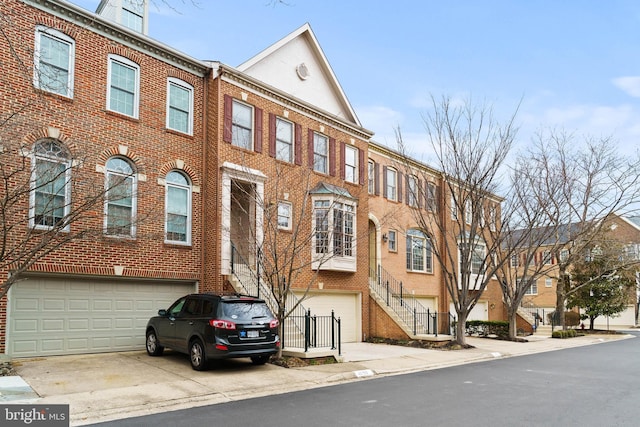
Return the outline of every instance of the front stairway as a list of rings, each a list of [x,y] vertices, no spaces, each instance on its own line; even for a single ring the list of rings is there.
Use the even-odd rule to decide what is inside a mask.
[[[371,271],[369,282],[370,295],[374,301],[399,328],[406,334],[409,339],[436,341],[448,341],[453,339],[453,317],[448,313],[440,313],[431,311],[423,306],[413,295],[404,292],[402,283],[398,281],[385,271],[379,265],[376,271]]]
[[[314,358],[332,356],[339,360],[341,346],[316,331],[311,325],[322,324],[321,330],[330,331],[336,320],[325,316],[313,316],[302,304],[298,298],[292,291],[287,296],[287,312],[291,312],[283,322],[281,339],[283,355],[304,358]],[[273,313],[278,313],[278,302],[270,288],[264,280],[260,280],[260,276],[239,254],[232,245],[232,274],[227,278],[236,293],[240,294],[256,296],[265,300]],[[334,335],[340,336],[339,332]]]

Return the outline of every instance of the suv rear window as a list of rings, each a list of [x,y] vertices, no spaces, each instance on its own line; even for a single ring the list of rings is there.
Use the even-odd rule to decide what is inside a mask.
[[[224,316],[232,319],[247,320],[262,318],[271,318],[272,314],[267,306],[264,302],[226,302],[222,304]]]

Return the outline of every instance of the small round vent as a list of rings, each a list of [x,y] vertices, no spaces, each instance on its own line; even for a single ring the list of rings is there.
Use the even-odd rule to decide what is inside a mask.
[[[300,79],[305,80],[310,76],[310,74],[306,64],[302,63],[296,67],[297,76],[298,75]]]

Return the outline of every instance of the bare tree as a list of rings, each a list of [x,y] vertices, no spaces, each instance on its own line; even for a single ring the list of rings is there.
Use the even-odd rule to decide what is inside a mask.
[[[465,332],[466,320],[503,261],[494,255],[499,252],[501,241],[490,231],[499,229],[500,207],[501,200],[497,195],[500,183],[500,174],[517,132],[514,126],[515,113],[503,125],[497,122],[490,107],[485,105],[475,106],[469,101],[457,106],[450,98],[443,97],[440,101],[432,98],[433,110],[425,118],[426,129],[437,160],[437,166],[442,172],[441,186],[443,206],[436,214],[424,209],[412,210],[416,224],[430,236],[433,255],[441,267],[446,288],[457,316],[456,341],[465,346]],[[407,153],[399,130],[397,136],[400,152]]]
[[[546,201],[542,208],[548,225],[554,232],[546,241],[545,245],[557,262],[556,270],[557,274],[556,316],[558,323],[564,327],[565,304],[570,285],[571,266],[581,258],[599,234],[606,223],[605,219],[612,215],[629,213],[640,192],[640,159],[621,155],[611,138],[577,137],[560,129],[537,133],[533,146],[521,156],[519,165],[528,165],[523,170],[529,182],[541,182],[545,184],[538,187],[538,199]]]
[[[1,57],[3,66],[16,72],[0,74],[0,201],[0,272],[7,273],[0,281],[0,298],[6,295],[12,285],[25,278],[25,274],[37,263],[51,260],[58,250],[73,242],[101,236],[105,233],[117,234],[125,228],[135,227],[158,213],[150,211],[133,216],[118,217],[115,212],[110,215],[110,221],[103,222],[105,206],[126,202],[131,196],[130,182],[134,171],[112,175],[106,184],[104,176],[89,172],[85,166],[96,162],[79,146],[72,151],[60,141],[60,131],[48,126],[45,131],[36,118],[55,110],[43,92],[62,93],[67,89],[67,78],[54,67],[42,65],[33,71],[33,47],[23,45],[14,33],[22,30],[14,21],[17,11],[9,4],[0,9],[0,41],[6,49]],[[32,141],[26,135],[38,135]],[[34,72],[39,89],[34,86]]]
[[[233,270],[244,291],[264,297],[272,306],[280,323],[281,337],[289,337],[293,329],[300,329],[301,325],[285,328],[285,322],[290,318],[300,319],[305,314],[300,310],[311,289],[323,277],[323,267],[328,263],[345,258],[353,258],[353,262],[357,261],[356,248],[360,242],[367,242],[366,227],[359,227],[363,232],[359,234],[356,228],[356,201],[359,194],[351,194],[347,189],[319,180],[305,167],[275,162],[267,168],[268,179],[262,196],[250,186],[236,185],[233,205],[242,211],[242,215],[230,215],[238,222],[230,227],[242,227],[246,233],[233,241],[234,248],[244,247],[243,251],[251,260],[244,261],[253,271]],[[245,223],[247,218],[256,223],[248,228]],[[263,216],[255,217],[260,210]]]

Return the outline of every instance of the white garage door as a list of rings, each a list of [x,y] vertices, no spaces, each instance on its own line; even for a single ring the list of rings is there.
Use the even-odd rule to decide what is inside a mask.
[[[90,353],[131,350],[144,348],[146,322],[162,308],[166,308],[179,297],[195,291],[195,284],[185,284],[147,283],[39,278],[33,278],[14,285],[10,290],[9,297],[7,352],[14,357]]]
[[[359,294],[345,293],[309,293],[307,297],[302,303],[305,308],[311,311],[311,315],[330,316],[333,309],[336,317],[339,317],[341,321],[341,334],[342,342],[357,342],[361,341],[361,306]]]
[[[476,320],[487,321],[488,319],[488,301],[478,301],[474,307],[468,315],[467,319],[468,321],[472,320]],[[450,306],[450,313],[455,316],[458,316],[452,303]]]

